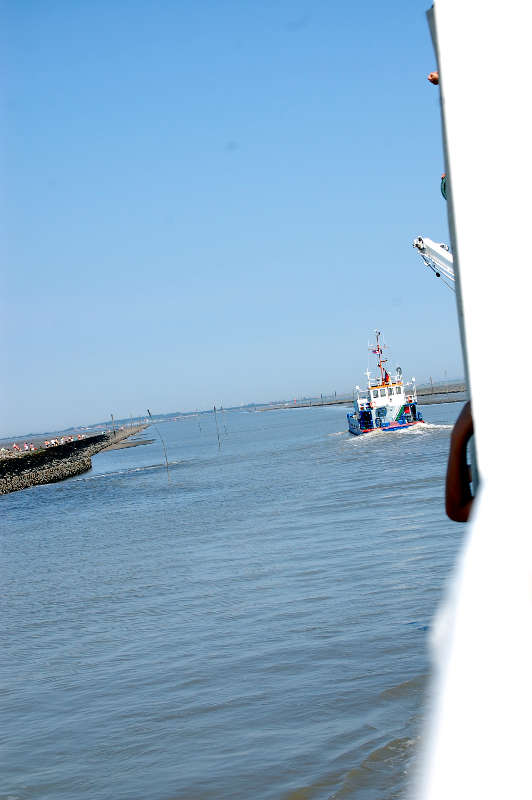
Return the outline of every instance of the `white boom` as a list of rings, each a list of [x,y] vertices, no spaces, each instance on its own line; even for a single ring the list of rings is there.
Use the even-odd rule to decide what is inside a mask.
[[[418,251],[423,261],[434,273],[437,277],[442,278],[443,282],[453,291],[455,279],[453,265],[453,257],[447,245],[441,243],[437,243],[426,237],[419,236],[414,240],[413,245]]]

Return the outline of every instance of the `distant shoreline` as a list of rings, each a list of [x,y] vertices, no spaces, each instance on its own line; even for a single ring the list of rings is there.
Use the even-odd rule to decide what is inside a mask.
[[[417,389],[418,405],[426,405],[443,403],[464,402],[468,399],[465,384],[452,384],[443,391],[438,387],[420,387]],[[302,408],[331,406],[335,405],[350,406],[353,404],[353,395],[343,395],[336,397],[331,397],[315,399],[301,400],[283,403],[273,403],[269,405],[259,406],[252,410],[259,412],[275,410],[297,409]]]

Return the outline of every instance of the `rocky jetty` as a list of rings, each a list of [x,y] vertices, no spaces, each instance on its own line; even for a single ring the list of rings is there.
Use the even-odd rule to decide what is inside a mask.
[[[87,472],[92,467],[91,456],[143,430],[146,425],[120,430],[113,434],[101,434],[31,452],[25,452],[14,458],[0,459],[0,495],[42,484],[57,482]]]

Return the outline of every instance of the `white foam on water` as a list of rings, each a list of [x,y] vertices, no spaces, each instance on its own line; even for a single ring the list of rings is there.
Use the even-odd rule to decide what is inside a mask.
[[[381,436],[384,431],[376,429],[378,430],[373,430],[366,433],[357,435],[351,433],[346,441],[353,445],[358,445],[362,442],[372,440],[373,438]]]
[[[429,423],[425,422],[424,424],[395,430],[384,431],[380,429],[376,429],[360,435],[350,435],[349,441],[353,443],[370,438],[371,439],[384,433],[388,436],[413,435],[426,435],[432,431],[443,430],[451,430],[454,426],[450,424],[443,424]],[[331,436],[340,435],[341,432],[329,434]]]
[[[399,433],[409,435],[423,435],[437,430],[452,429],[453,425],[446,425],[428,424],[402,429],[396,432]]]
[[[163,464],[154,464],[150,465],[146,465],[141,467],[133,467],[120,470],[99,473],[91,475],[82,476],[75,479],[76,481],[81,482],[96,480],[110,477],[114,477],[152,470],[159,469],[166,466]],[[169,462],[169,466],[175,465],[181,462]]]

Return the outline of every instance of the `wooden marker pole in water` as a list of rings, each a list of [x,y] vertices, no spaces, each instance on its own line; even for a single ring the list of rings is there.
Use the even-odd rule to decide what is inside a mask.
[[[221,443],[219,429],[218,423],[217,416],[216,406],[214,404],[214,414],[216,427],[218,443],[219,451],[221,448]]]
[[[221,408],[222,416],[224,429],[225,435],[228,435],[227,427],[225,421],[225,410],[222,403]]]
[[[158,434],[161,441],[164,453],[167,471],[168,483],[170,484],[169,466],[168,462],[166,446],[162,436],[157,426],[153,420],[151,413],[149,409],[147,409],[148,415]]]

